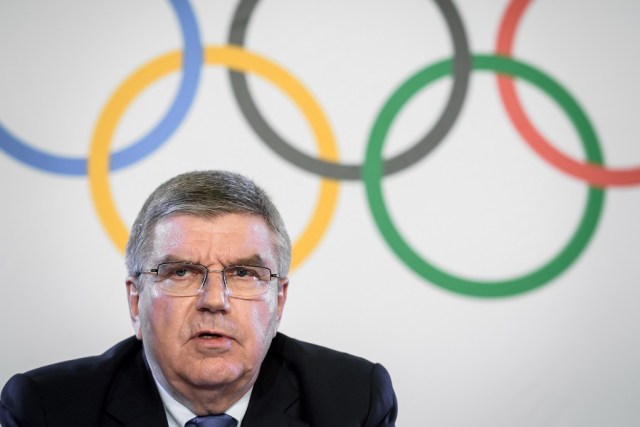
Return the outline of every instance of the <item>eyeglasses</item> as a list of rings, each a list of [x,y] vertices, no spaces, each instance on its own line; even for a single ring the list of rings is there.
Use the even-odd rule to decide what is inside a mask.
[[[229,296],[245,298],[258,296],[266,293],[272,280],[280,276],[271,272],[270,268],[260,266],[242,265],[228,266],[221,270],[210,270],[201,264],[185,262],[165,262],[158,265],[155,269],[140,272],[137,274],[155,274],[158,287],[167,292],[179,296],[196,296],[205,285],[209,272],[221,273],[224,284]]]

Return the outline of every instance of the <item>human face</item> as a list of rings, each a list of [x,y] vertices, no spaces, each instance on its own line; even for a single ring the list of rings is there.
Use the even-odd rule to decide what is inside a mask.
[[[210,273],[204,288],[197,296],[184,297],[167,294],[153,283],[153,276],[128,277],[127,284],[132,321],[137,337],[143,341],[146,356],[157,380],[180,401],[192,404],[210,393],[219,392],[231,397],[235,392],[240,398],[255,382],[262,361],[278,328],[286,298],[288,279],[279,279],[279,287],[273,282],[266,294],[250,299],[231,298],[226,294],[220,273]],[[177,215],[163,219],[155,227],[148,269],[164,261],[190,261],[218,270],[230,265],[241,264],[263,265],[277,273],[277,265],[271,231],[261,216],[229,214],[213,218],[204,218],[186,215]],[[145,279],[143,286],[138,283]]]

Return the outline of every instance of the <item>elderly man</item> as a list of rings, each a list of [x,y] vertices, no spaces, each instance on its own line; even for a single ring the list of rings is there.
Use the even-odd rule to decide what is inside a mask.
[[[299,426],[393,426],[398,408],[388,372],[379,364],[290,338],[277,332],[287,296],[291,244],[280,215],[264,191],[246,178],[226,171],[189,172],[167,181],[150,195],[134,223],[126,250],[128,304],[135,335],[115,345],[102,355],[55,364],[12,377],[1,392],[0,419],[1,426],[225,426],[262,427]]]

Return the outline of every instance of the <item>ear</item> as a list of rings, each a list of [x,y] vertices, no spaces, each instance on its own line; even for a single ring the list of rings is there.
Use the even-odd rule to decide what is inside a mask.
[[[139,309],[140,297],[138,288],[135,282],[135,277],[129,276],[126,280],[127,297],[129,308],[132,325],[136,336],[140,340],[142,340],[142,333],[140,324],[139,313]]]
[[[277,314],[277,325],[279,325],[281,320],[287,296],[289,281],[288,277],[285,277],[278,280],[278,292],[277,299],[278,297]]]

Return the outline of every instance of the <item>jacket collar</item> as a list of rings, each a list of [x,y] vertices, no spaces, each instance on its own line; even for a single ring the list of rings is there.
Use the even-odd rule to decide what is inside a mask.
[[[299,385],[295,377],[287,365],[286,361],[282,356],[284,349],[285,343],[280,334],[277,334],[261,366],[261,370],[253,390],[248,409],[242,425],[253,426],[274,425],[286,427],[309,427],[308,423],[301,420],[301,402]]]
[[[139,425],[167,426],[167,420],[160,396],[143,354],[142,346],[139,346],[138,352],[129,364],[121,370],[115,379],[109,395],[106,410],[111,417],[120,423],[115,425],[129,426]],[[123,400],[122,396],[127,396]]]

